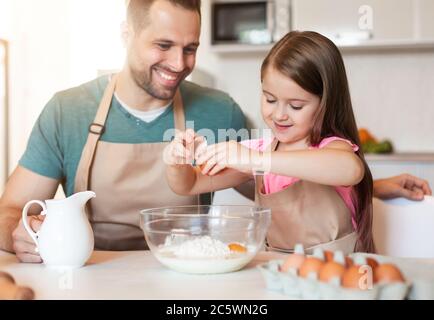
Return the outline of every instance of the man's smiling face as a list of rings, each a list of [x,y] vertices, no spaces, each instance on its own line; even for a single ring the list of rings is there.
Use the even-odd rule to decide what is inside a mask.
[[[192,71],[195,65],[197,49],[199,45],[200,29],[200,17],[198,12],[184,8],[166,1],[156,1],[151,6],[146,25],[140,30],[133,30],[127,44],[128,67],[134,80],[138,86],[142,88],[153,98],[161,100],[168,100],[172,99],[181,81],[185,79]]]

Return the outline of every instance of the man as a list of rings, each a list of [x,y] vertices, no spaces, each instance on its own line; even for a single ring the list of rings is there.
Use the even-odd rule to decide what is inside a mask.
[[[48,103],[41,114],[33,130],[26,150],[17,167],[10,178],[0,202],[0,249],[14,251],[20,261],[38,263],[42,260],[35,250],[35,245],[25,231],[20,220],[21,211],[26,202],[33,199],[51,199],[61,182],[67,196],[79,191],[90,189],[96,192],[97,197],[91,201],[89,216],[95,235],[95,245],[96,249],[117,250],[146,249],[143,233],[138,226],[138,211],[144,208],[174,205],[189,205],[198,203],[197,197],[182,197],[174,194],[166,184],[163,163],[164,133],[174,127],[185,131],[186,121],[194,121],[194,130],[211,129],[217,137],[217,129],[233,129],[237,131],[245,126],[244,117],[238,105],[227,95],[218,91],[201,87],[183,80],[193,71],[199,41],[201,20],[200,11],[200,0],[130,0],[127,12],[127,22],[123,29],[123,37],[127,51],[126,63],[120,73],[111,77],[102,77],[77,87],[56,94]],[[29,222],[34,231],[39,229],[43,219],[37,208],[33,208]]]

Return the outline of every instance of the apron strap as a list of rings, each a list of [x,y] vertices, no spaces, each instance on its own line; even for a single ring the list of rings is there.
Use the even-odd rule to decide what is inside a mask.
[[[266,152],[272,152],[276,150],[279,142],[278,139],[274,138],[272,142],[270,143],[266,149]]]
[[[262,205],[260,201],[260,193],[262,192],[264,183],[264,175],[256,175],[254,176],[255,184],[255,203],[256,205],[261,207]],[[265,150],[265,152],[271,152],[275,151],[277,147],[279,142],[278,139],[274,138],[272,142],[269,144]]]
[[[87,191],[89,188],[90,170],[93,162],[98,142],[105,129],[105,125],[115,90],[118,77],[118,74],[114,74],[110,79],[109,83],[106,88],[99,106],[93,123],[89,127],[89,132],[86,143],[83,149],[82,154],[76,174],[74,192]],[[185,118],[182,98],[179,88],[175,94],[173,105],[174,119],[174,125],[177,130],[185,131]]]
[[[255,204],[260,207],[262,207],[261,198],[261,194],[264,187],[264,175],[259,175],[261,176],[255,176]],[[269,144],[265,150],[267,152],[271,152],[275,151],[277,147],[279,142],[278,139],[274,138],[272,142]],[[270,247],[266,237],[265,242],[265,247],[269,250]]]
[[[110,107],[113,95],[115,91],[117,76],[117,75],[112,76],[110,81],[104,92],[102,99],[99,106],[93,123],[89,127],[89,132],[86,143],[82,152],[82,156],[77,169],[75,181],[75,192],[86,191],[89,187],[89,182],[90,170],[94,157],[98,141],[105,130],[105,124]]]

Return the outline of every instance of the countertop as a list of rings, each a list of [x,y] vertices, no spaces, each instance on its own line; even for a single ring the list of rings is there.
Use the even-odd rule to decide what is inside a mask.
[[[88,262],[84,267],[70,271],[62,271],[49,268],[41,264],[27,264],[19,263],[15,255],[0,251],[0,270],[10,273],[19,285],[31,287],[35,291],[36,299],[85,299],[113,299],[120,300],[124,299],[171,300],[283,300],[288,298],[280,293],[267,290],[263,279],[257,265],[273,259],[285,258],[283,254],[271,252],[260,252],[250,264],[240,271],[226,274],[208,275],[190,275],[175,272],[164,267],[155,259],[149,251],[129,251],[115,252],[95,251]],[[416,282],[430,291],[430,296],[434,294],[434,259],[395,258],[370,254],[380,262],[392,262],[398,265],[406,278]]]
[[[252,262],[240,271],[226,274],[208,275],[191,275],[179,273],[170,270],[161,265],[148,251],[131,251],[115,252],[95,251],[88,262],[84,267],[70,271],[62,271],[49,268],[41,264],[27,264],[19,263],[15,255],[0,251],[0,270],[10,273],[19,285],[31,287],[35,291],[36,299],[85,299],[116,299],[179,300],[237,300],[277,300],[286,299],[286,297],[278,293],[267,290],[260,272],[256,265],[282,256],[276,253],[266,252],[260,252]]]
[[[392,161],[393,162],[401,162],[434,163],[434,153],[421,153],[403,152],[398,153],[382,154],[371,154],[365,153],[365,157],[367,161],[384,162]]]

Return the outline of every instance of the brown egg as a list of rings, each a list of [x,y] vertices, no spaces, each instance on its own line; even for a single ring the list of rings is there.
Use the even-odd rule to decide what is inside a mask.
[[[328,262],[326,262],[321,268],[319,274],[319,280],[324,282],[328,282],[332,279],[336,277],[340,279],[345,272],[346,271],[345,267],[342,264],[332,261]]]
[[[347,256],[346,258],[345,256],[346,267],[348,268],[354,265],[354,263],[353,259]]]
[[[405,280],[400,270],[395,265],[391,264],[379,264],[374,270],[374,282],[384,283],[399,282],[404,282]]]
[[[298,270],[303,263],[305,259],[305,257],[304,255],[296,254],[290,254],[286,259],[283,264],[281,268],[281,271],[284,272],[288,272],[289,269],[296,269]]]
[[[325,262],[329,262],[333,261],[334,257],[334,253],[335,252],[331,251],[326,250],[325,252],[324,250],[324,254]]]
[[[366,262],[372,269],[373,270],[377,267],[378,267],[379,264],[375,259],[371,258],[366,258]]]
[[[328,262],[334,261],[334,252],[332,251],[324,251],[324,253],[325,261]],[[345,259],[345,267],[350,267],[355,264],[354,263],[352,259],[350,257],[346,256]]]
[[[314,257],[309,257],[304,259],[304,261],[300,267],[299,271],[299,275],[304,278],[307,278],[310,273],[319,273],[319,271],[324,264],[324,261]]]
[[[346,288],[357,289],[362,289],[360,290],[368,289],[373,282],[369,277],[372,277],[372,274],[367,272],[367,270],[362,268],[367,266],[353,265],[346,270],[342,277],[342,286]]]

